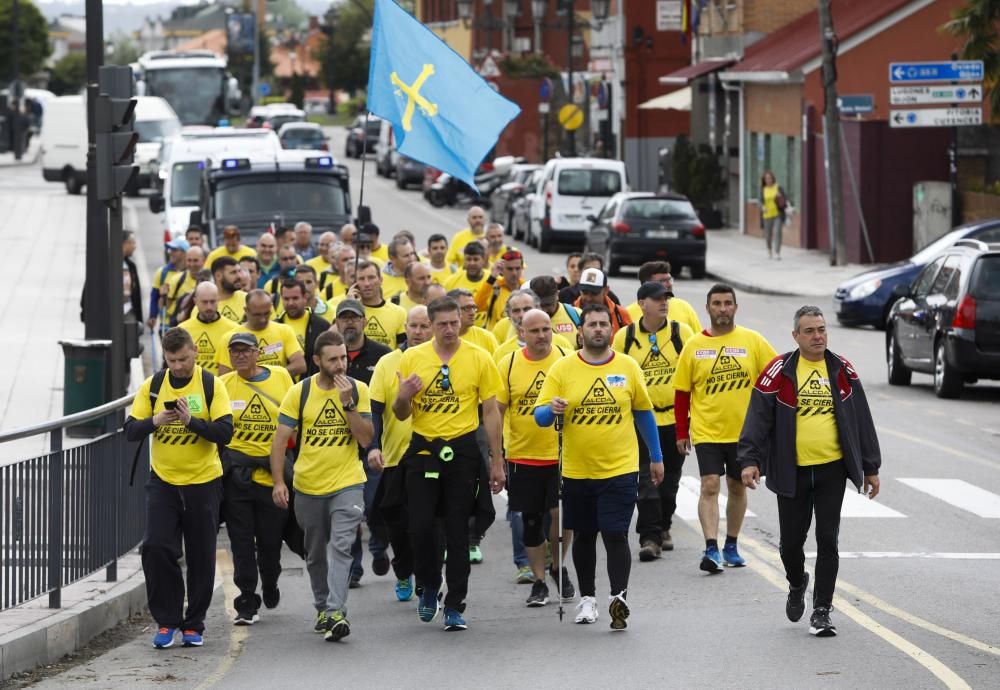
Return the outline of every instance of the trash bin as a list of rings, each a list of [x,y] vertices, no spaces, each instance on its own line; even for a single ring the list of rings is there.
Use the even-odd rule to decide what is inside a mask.
[[[106,402],[109,383],[109,366],[112,340],[67,339],[58,342],[62,346],[65,360],[63,414],[68,415],[98,407]],[[105,424],[103,419],[97,419],[83,424],[67,427],[65,431],[67,436],[77,438],[91,438],[103,433]]]

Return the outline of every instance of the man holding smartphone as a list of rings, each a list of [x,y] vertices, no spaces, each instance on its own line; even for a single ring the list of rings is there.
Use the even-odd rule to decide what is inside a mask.
[[[167,368],[146,379],[140,387],[124,427],[129,441],[140,441],[152,434],[150,455],[151,471],[146,490],[146,531],[140,548],[149,609],[158,627],[152,646],[160,649],[172,646],[178,629],[182,631],[182,642],[185,647],[203,646],[204,619],[214,590],[216,544],[222,488],[222,465],[218,447],[229,443],[234,432],[228,394],[222,382],[195,363],[197,351],[189,332],[175,326],[163,335],[162,346]],[[184,608],[185,582],[180,563],[182,540],[187,569],[187,612]]]

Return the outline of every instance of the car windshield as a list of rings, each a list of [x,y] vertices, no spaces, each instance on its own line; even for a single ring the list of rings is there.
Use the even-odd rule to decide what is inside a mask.
[[[914,265],[925,265],[944,250],[954,245],[958,240],[963,238],[968,233],[968,229],[958,229],[947,234],[932,242],[914,255],[910,260]]]
[[[174,164],[170,181],[171,185],[170,202],[172,206],[187,206],[198,205],[199,201],[200,175],[204,165],[199,162],[183,162]]]
[[[284,124],[295,122],[302,122],[303,118],[296,114],[282,114],[280,115],[275,115],[268,118],[268,121],[273,129],[277,131]]]
[[[293,180],[283,179],[279,182],[271,178],[222,182],[216,194],[217,217],[222,218],[264,214],[269,217],[280,212],[289,212],[307,216],[311,213],[327,215],[341,215],[346,213],[345,194],[336,177],[318,177],[314,180]]]
[[[184,125],[205,124],[214,126],[224,115],[223,90],[225,78],[222,68],[204,68],[148,69],[145,74],[146,96],[160,96],[169,103]]]
[[[366,131],[368,136],[373,137],[377,137],[380,135],[381,125],[381,121],[369,121],[366,126]]]
[[[144,143],[160,143],[180,132],[181,127],[176,120],[146,120],[144,121],[136,120],[134,124],[134,129],[139,135],[139,142]]]
[[[627,218],[642,219],[689,218],[695,218],[696,214],[690,202],[683,200],[647,198],[649,199],[635,199],[626,202],[623,208],[623,216]]]
[[[621,190],[621,176],[617,171],[584,169],[567,169],[560,172],[558,180],[558,194],[569,196],[586,196],[609,197]]]
[[[1000,256],[982,256],[979,261],[979,266],[972,292],[974,298],[983,300],[1000,301]]]
[[[322,140],[324,136],[321,130],[308,128],[286,130],[281,137],[286,141],[312,142]]]

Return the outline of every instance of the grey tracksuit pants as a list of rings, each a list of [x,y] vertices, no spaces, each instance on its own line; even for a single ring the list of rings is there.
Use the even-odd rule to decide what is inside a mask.
[[[306,563],[316,610],[330,612],[339,610],[346,615],[346,605],[352,559],[351,548],[355,538],[357,528],[363,518],[364,512],[363,485],[359,484],[326,496],[313,496],[296,491],[295,502],[295,514],[299,524],[303,530],[306,553]]]

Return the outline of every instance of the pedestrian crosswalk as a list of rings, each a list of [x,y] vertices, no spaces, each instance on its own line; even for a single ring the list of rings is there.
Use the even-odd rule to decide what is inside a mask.
[[[938,479],[900,478],[899,481],[917,490],[930,495],[954,506],[984,518],[1000,518],[1000,496],[964,481],[956,479]]]

